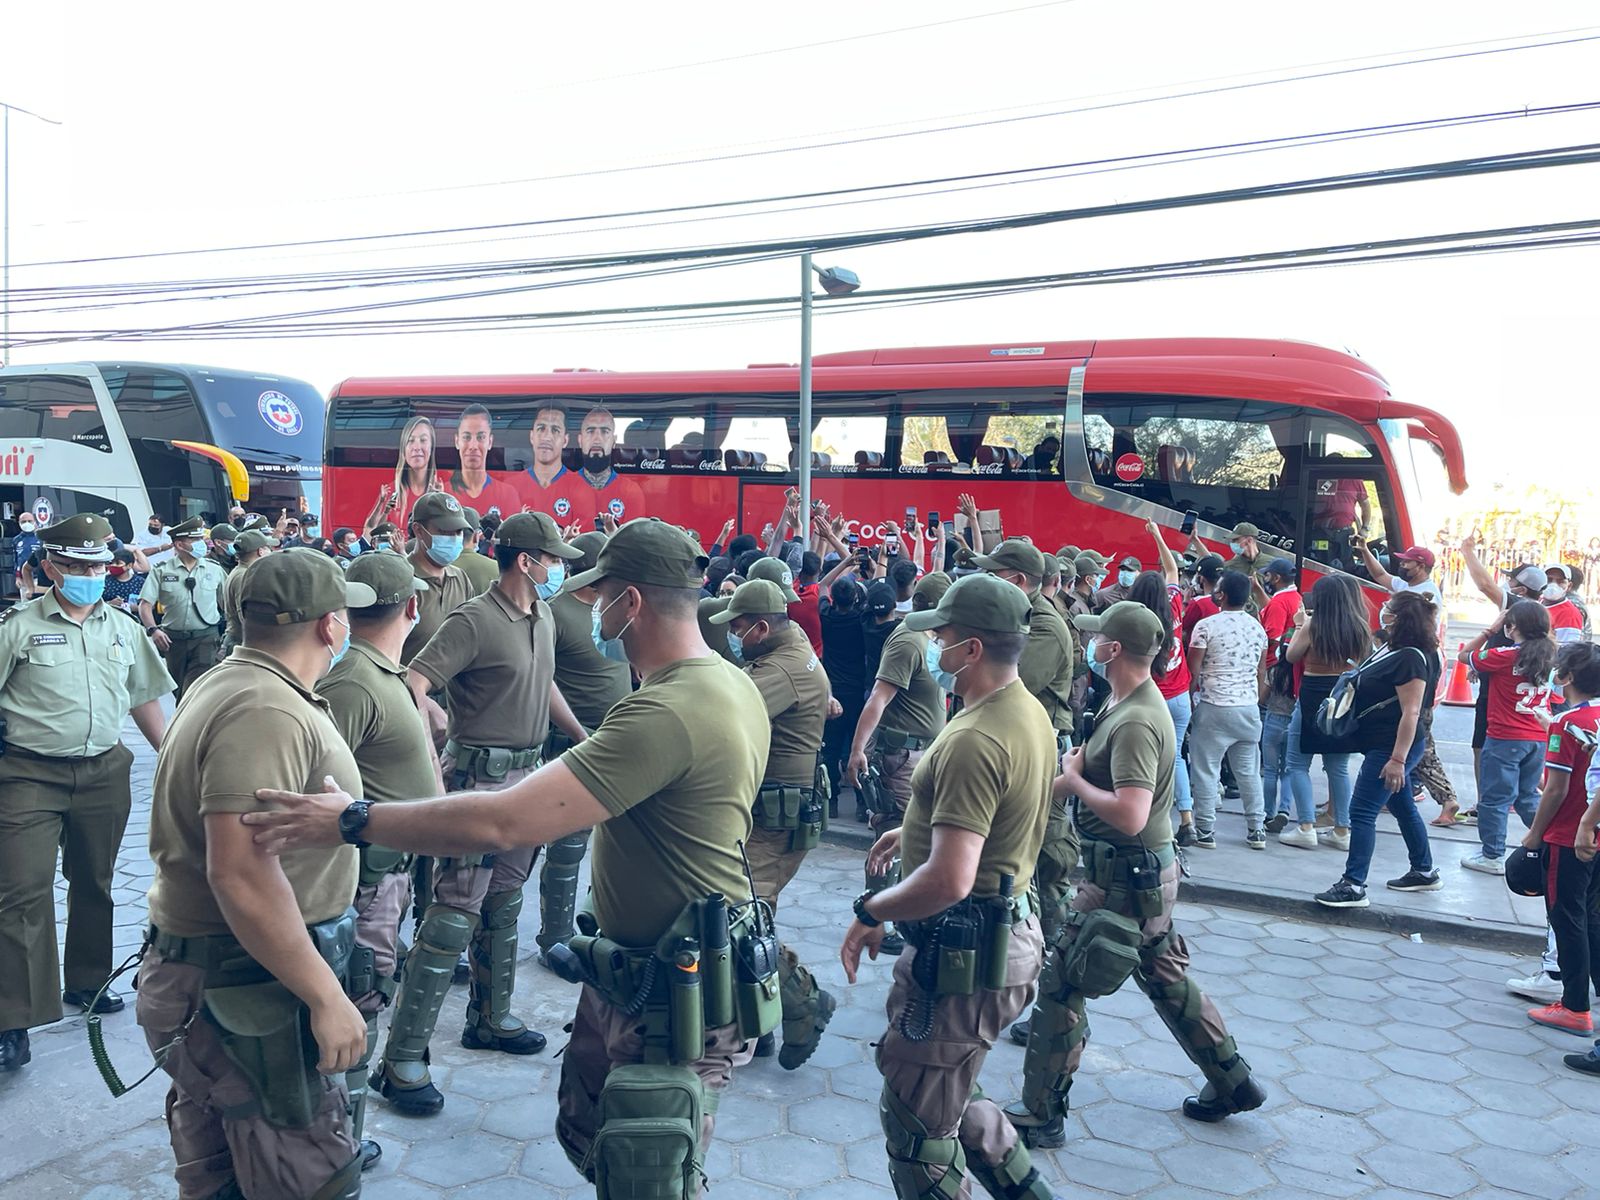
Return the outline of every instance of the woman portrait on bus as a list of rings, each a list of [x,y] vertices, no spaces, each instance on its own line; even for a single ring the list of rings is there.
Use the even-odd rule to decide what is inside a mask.
[[[393,484],[385,483],[365,524],[367,531],[386,520],[404,531],[408,526],[409,514],[417,499],[427,492],[446,490],[437,472],[435,430],[430,418],[418,415],[407,422],[402,435],[400,456],[397,462]]]

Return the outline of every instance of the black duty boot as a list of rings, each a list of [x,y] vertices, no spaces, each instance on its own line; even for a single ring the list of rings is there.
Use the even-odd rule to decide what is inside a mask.
[[[15,1070],[31,1061],[31,1051],[28,1032],[25,1028],[0,1031],[0,1071],[10,1071]]]
[[[1184,1115],[1194,1120],[1215,1124],[1230,1115],[1250,1111],[1260,1107],[1265,1102],[1267,1094],[1251,1075],[1237,1085],[1230,1096],[1225,1098],[1217,1094],[1209,1082],[1200,1095],[1186,1098],[1181,1107]]]
[[[384,1155],[381,1145],[373,1139],[363,1138],[360,1142],[359,1149],[361,1160],[361,1168],[363,1172],[368,1171],[375,1167]]]
[[[1064,1147],[1065,1142],[1065,1127],[1064,1116],[1049,1118],[1038,1118],[1019,1102],[1014,1102],[1003,1109],[1004,1114],[1015,1128],[1022,1143],[1031,1149],[1051,1149]]]
[[[62,1000],[65,1005],[78,1008],[86,1012],[92,1011],[97,1014],[104,1015],[122,1011],[126,1005],[123,999],[116,991],[107,989],[96,1004],[95,997],[99,989],[65,990],[62,995]]]
[[[1030,1023],[1028,1019],[1022,1019],[1014,1022],[1008,1030],[1008,1037],[1013,1043],[1026,1047],[1029,1037],[1030,1029]]]
[[[754,1058],[770,1058],[777,1052],[776,1037],[772,1031],[761,1035],[757,1040],[754,1052]]]

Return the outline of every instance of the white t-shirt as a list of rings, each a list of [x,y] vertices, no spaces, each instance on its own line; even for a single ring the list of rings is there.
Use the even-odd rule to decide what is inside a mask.
[[[1195,677],[1195,695],[1198,700],[1217,706],[1257,706],[1260,702],[1258,667],[1269,642],[1260,621],[1243,610],[1220,612],[1204,618],[1195,625],[1190,641],[1191,668]],[[1197,670],[1193,665],[1194,652],[1197,648],[1205,651]]]
[[[156,554],[148,553],[149,548],[169,543],[171,539],[167,527],[159,534],[150,533],[147,526],[134,533],[133,544],[142,551],[146,551],[146,558],[153,565],[170,559],[176,553],[171,548]]]
[[[1397,575],[1390,575],[1390,584],[1392,592],[1397,594],[1403,592],[1415,592],[1423,595],[1431,601],[1442,613],[1444,605],[1442,593],[1436,583],[1430,577],[1414,584],[1407,583]]]

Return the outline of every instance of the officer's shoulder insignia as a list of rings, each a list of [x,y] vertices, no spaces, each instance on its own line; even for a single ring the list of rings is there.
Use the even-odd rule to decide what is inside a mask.
[[[11,621],[24,606],[23,602],[17,602],[12,605],[0,613],[0,626],[4,626],[6,622]]]

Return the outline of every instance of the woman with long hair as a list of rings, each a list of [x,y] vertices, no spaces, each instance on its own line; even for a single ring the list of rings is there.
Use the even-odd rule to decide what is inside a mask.
[[[1156,525],[1152,522],[1145,527],[1154,539],[1162,569],[1142,572],[1130,587],[1127,599],[1147,607],[1162,622],[1164,650],[1151,662],[1151,673],[1173,720],[1175,743],[1180,755],[1192,716],[1191,679],[1181,635],[1183,600],[1177,563]],[[1191,845],[1194,835],[1192,794],[1186,765],[1180,762],[1174,771],[1173,792],[1179,823],[1177,838],[1179,845]]]
[[[1547,608],[1535,600],[1518,600],[1503,611],[1491,626],[1460,651],[1458,658],[1478,672],[1488,693],[1486,737],[1480,757],[1478,815],[1480,850],[1461,859],[1463,867],[1491,874],[1504,874],[1505,841],[1510,809],[1514,808],[1526,826],[1532,824],[1536,811],[1545,756],[1550,695],[1557,652]],[[1494,633],[1502,630],[1512,644],[1490,648],[1486,644]]]
[[[1381,616],[1387,636],[1385,645],[1362,662],[1350,711],[1358,718],[1352,743],[1364,756],[1352,794],[1350,812],[1350,847],[1342,877],[1314,900],[1328,907],[1367,907],[1366,881],[1376,843],[1376,815],[1386,807],[1395,817],[1408,851],[1410,867],[1405,875],[1387,882],[1390,889],[1404,891],[1434,891],[1442,885],[1433,864],[1427,829],[1409,789],[1408,776],[1421,759],[1425,745],[1421,719],[1423,708],[1432,704],[1442,665],[1438,654],[1437,611],[1433,603],[1420,592],[1399,592],[1390,597]]]
[[[1281,844],[1310,849],[1322,844],[1347,852],[1350,846],[1350,806],[1352,790],[1349,748],[1321,733],[1314,720],[1319,707],[1329,695],[1339,675],[1368,656],[1372,642],[1366,604],[1358,583],[1348,575],[1329,575],[1317,581],[1296,617],[1296,631],[1284,655],[1298,682],[1298,696],[1286,737],[1284,782],[1289,790],[1296,827],[1279,833]],[[1331,830],[1318,836],[1310,772],[1312,757],[1320,757],[1328,783]]]
[[[410,512],[417,499],[427,492],[445,490],[437,472],[435,428],[430,418],[424,415],[412,417],[403,428],[399,454],[392,484],[385,482],[367,520],[363,536],[369,536],[372,528],[385,521],[394,523],[404,537],[408,534]]]

